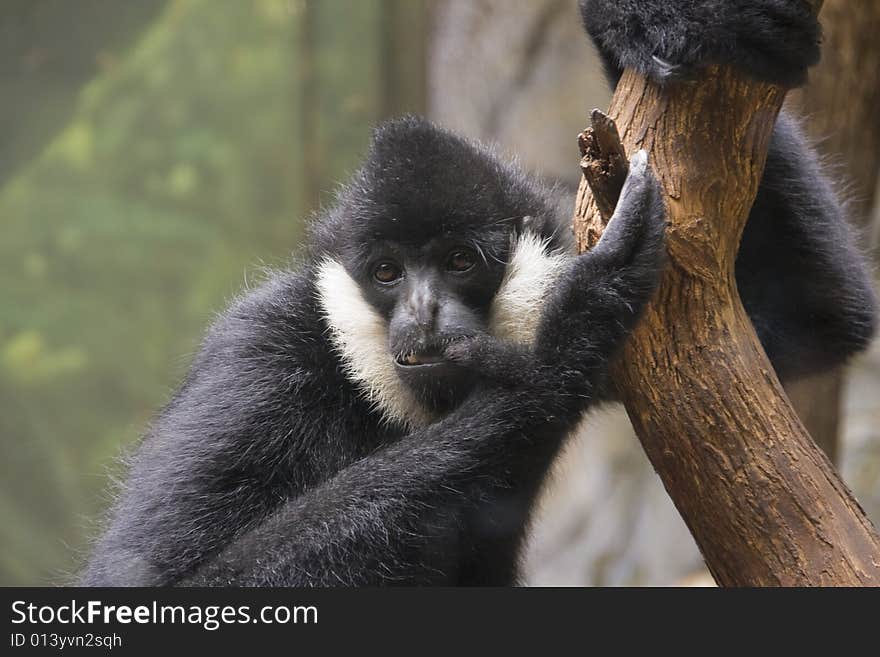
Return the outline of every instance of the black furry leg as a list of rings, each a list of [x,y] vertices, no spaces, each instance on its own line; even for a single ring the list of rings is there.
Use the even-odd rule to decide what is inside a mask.
[[[854,232],[846,220],[844,211],[814,152],[807,143],[795,121],[782,113],[775,128],[762,181],[743,235],[736,266],[737,283],[743,303],[752,320],[760,339],[778,374],[786,380],[839,364],[868,345],[877,327],[877,304],[868,264],[858,248]]]
[[[820,28],[807,3],[802,0],[579,0],[584,26],[599,50],[609,77],[615,84],[624,68],[632,68],[660,82],[672,79],[692,77],[699,68],[709,64],[729,64],[756,78],[788,86],[804,84],[807,69],[819,60]]]

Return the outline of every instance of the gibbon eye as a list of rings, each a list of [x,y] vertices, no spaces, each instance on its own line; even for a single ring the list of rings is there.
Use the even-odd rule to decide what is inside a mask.
[[[402,277],[402,271],[400,267],[394,263],[389,261],[383,261],[376,265],[374,272],[375,279],[381,283],[386,284],[392,283]]]
[[[459,272],[463,272],[467,271],[473,267],[475,263],[475,259],[473,253],[467,250],[459,249],[450,253],[447,262],[447,269],[450,271]]]

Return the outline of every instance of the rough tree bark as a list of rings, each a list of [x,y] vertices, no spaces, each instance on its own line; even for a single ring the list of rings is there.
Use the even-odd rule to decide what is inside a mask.
[[[746,79],[726,68],[711,67],[698,82],[660,87],[631,71],[624,72],[608,111],[621,127],[627,153],[644,147],[665,194],[668,216],[667,241],[669,263],[653,301],[614,366],[613,376],[640,441],[698,544],[712,574],[720,585],[880,585],[880,537],[797,417],[763,351],[739,299],[733,273],[738,243],[761,176],[773,124],[785,94],[779,87]],[[606,224],[585,179],[576,198],[575,228],[581,250],[589,248]],[[587,153],[581,167],[589,167],[595,141],[581,144]]]
[[[852,2],[848,0],[825,0],[821,15],[824,37],[822,62],[811,74],[809,86],[795,94],[790,104],[800,107],[808,119],[808,128],[824,153],[842,164],[850,198],[850,219],[867,234],[880,162],[880,59],[880,2]],[[833,461],[838,462],[839,446],[840,401],[844,378],[840,369],[786,385],[786,390],[792,403],[811,435]]]

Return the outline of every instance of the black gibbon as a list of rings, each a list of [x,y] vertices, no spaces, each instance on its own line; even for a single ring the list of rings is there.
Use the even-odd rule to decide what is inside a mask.
[[[314,221],[303,261],[242,295],[211,327],[185,381],[156,420],[131,460],[129,474],[82,579],[88,585],[248,585],[515,584],[517,559],[534,498],[560,446],[591,404],[608,397],[607,364],[629,332],[654,288],[663,260],[664,206],[644,152],[636,153],[615,214],[598,245],[586,255],[573,256],[567,194],[538,182],[484,148],[414,117],[378,127],[364,166],[329,209]],[[776,127],[762,183],[743,238],[736,274],[741,297],[778,374],[788,379],[839,363],[868,343],[875,325],[874,300],[869,277],[830,185],[793,121],[782,115]],[[800,83],[817,56],[818,26],[800,2],[582,1],[582,13],[613,79],[627,65],[660,79],[680,78],[707,62],[731,63],[752,75],[789,85]]]

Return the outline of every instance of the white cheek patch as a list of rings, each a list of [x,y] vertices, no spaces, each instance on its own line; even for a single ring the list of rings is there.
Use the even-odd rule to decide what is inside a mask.
[[[500,286],[490,309],[490,330],[496,338],[529,345],[534,342],[544,302],[573,256],[566,252],[552,252],[548,250],[548,241],[527,230],[517,240],[512,249],[512,254]]]
[[[387,323],[364,298],[359,287],[340,263],[327,258],[319,265],[317,285],[318,299],[330,331],[333,344],[341,359],[346,376],[356,384],[369,401],[390,421],[412,428],[427,425],[436,419],[414,396],[398,376],[388,348]]]
[[[398,423],[411,429],[427,425],[439,418],[421,404],[399,377],[388,348],[387,323],[364,298],[358,285],[339,262],[327,258],[319,265],[317,283],[318,297],[334,348],[339,355],[346,375],[389,422]],[[527,231],[518,238],[512,249],[511,258],[490,310],[490,332],[500,339],[529,344],[534,341],[544,301],[571,258],[569,253],[547,251],[547,241]]]

